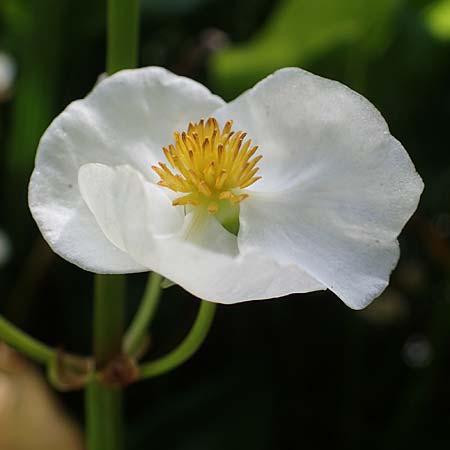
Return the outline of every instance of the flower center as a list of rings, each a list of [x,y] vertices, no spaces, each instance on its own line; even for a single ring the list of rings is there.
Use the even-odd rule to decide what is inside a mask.
[[[263,155],[253,157],[258,147],[251,145],[251,140],[246,138],[247,134],[242,131],[232,131],[232,121],[227,121],[221,130],[216,118],[210,118],[206,121],[201,120],[197,123],[190,123],[186,132],[174,132],[174,144],[162,148],[165,156],[173,171],[163,162],[151,167],[161,178],[158,184],[174,191],[185,194],[173,200],[172,204],[176,206],[181,205],[204,206],[210,214],[223,213],[236,206],[249,195],[240,191],[254,183],[262,177],[255,176],[259,169],[256,165]]]

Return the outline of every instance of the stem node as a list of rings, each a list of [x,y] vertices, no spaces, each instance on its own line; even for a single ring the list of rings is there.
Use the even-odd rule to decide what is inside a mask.
[[[100,381],[106,386],[112,388],[122,388],[127,386],[137,380],[139,376],[139,370],[134,359],[121,352],[109,362],[100,374]]]

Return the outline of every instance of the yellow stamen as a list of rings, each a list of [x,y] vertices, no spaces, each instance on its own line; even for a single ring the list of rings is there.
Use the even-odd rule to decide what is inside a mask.
[[[207,120],[201,120],[197,123],[189,123],[186,131],[174,133],[174,143],[162,148],[167,161],[174,172],[163,161],[152,167],[160,178],[159,185],[185,194],[172,202],[174,206],[193,206],[204,205],[210,214],[216,214],[219,210],[221,202],[228,200],[231,205],[237,205],[250,195],[241,191],[259,180],[261,176],[255,176],[259,169],[256,165],[261,159],[263,155],[253,156],[259,147],[251,145],[251,139],[247,139],[247,133],[240,131],[232,131],[233,121],[227,121],[221,130],[218,122],[214,117]]]

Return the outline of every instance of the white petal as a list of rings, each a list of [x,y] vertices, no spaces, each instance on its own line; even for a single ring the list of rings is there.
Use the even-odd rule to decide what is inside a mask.
[[[281,263],[295,263],[334,292],[351,308],[361,309],[381,293],[387,285],[390,274],[397,262],[399,255],[397,236],[416,208],[423,186],[402,146],[393,138],[386,137],[385,141],[363,159],[355,158],[355,164],[341,167],[323,165],[314,176],[290,189],[274,193],[254,193],[241,204],[239,243],[241,249],[263,248]]]
[[[259,154],[264,155],[259,164],[262,179],[251,186],[251,190],[266,192],[279,191],[322,175],[327,171],[333,172],[358,170],[359,166],[364,167],[366,155],[377,149],[388,136],[388,128],[383,118],[370,102],[341,83],[323,78],[297,68],[286,68],[278,71],[263,80],[232,102],[219,109],[213,114],[222,122],[233,118],[235,128],[247,132],[249,137],[259,146]]]
[[[209,116],[212,111],[224,103],[221,99],[196,82],[173,74],[161,68],[146,68],[142,69],[122,71],[100,82],[85,99],[72,103],[53,122],[42,137],[38,150],[35,169],[30,182],[29,201],[31,211],[44,237],[56,253],[85,269],[101,273],[118,273],[140,271],[144,268],[110,243],[103,234],[80,195],[77,178],[79,169],[82,165],[90,163],[101,163],[113,165],[127,164],[138,169],[148,179],[155,178],[150,166],[162,157],[161,147],[171,142],[173,131],[186,128],[188,122]]]
[[[255,191],[241,205],[239,244],[241,251],[262,247],[282,264],[296,264],[329,288],[352,308],[363,308],[384,289],[399,256],[397,236],[417,206],[423,184],[403,147],[391,136],[384,120],[374,106],[363,97],[337,82],[321,78],[299,69],[290,68],[278,71],[214,114],[222,121],[232,118],[237,128],[243,129],[260,146],[262,179],[250,187]]]
[[[229,304],[252,300],[259,300],[280,297],[293,293],[305,293],[325,289],[322,284],[295,265],[280,264],[260,251],[256,250],[232,255],[212,252],[209,248],[197,246],[185,241],[174,240],[159,241],[158,252],[160,259],[155,266],[155,270],[172,280],[196,296],[210,301]],[[135,258],[144,264],[145,259]]]
[[[245,254],[239,254],[236,237],[227,232],[213,217],[207,214],[199,217],[195,211],[182,219],[179,207],[173,207],[163,189],[146,181],[138,172],[128,167],[112,168],[100,165],[87,165],[80,172],[80,185],[84,197],[101,228],[114,244],[126,251],[142,265],[163,275],[197,296],[212,301],[226,303],[277,297],[294,292],[306,292],[323,289],[322,285],[294,265],[282,265],[258,251],[251,251]]]
[[[82,196],[107,238],[116,246],[126,252],[129,245],[128,239],[131,237],[140,241],[140,228],[149,229],[148,234],[153,242],[154,237],[177,233],[183,225],[184,217],[181,210],[172,206],[170,200],[163,190],[156,185],[146,180],[141,173],[127,165],[115,167],[96,163],[83,165],[80,169],[78,179],[80,191]],[[129,210],[135,211],[132,221],[128,214]]]

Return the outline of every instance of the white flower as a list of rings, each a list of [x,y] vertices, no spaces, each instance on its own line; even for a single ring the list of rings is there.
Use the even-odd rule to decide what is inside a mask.
[[[120,72],[99,83],[85,99],[73,103],[49,126],[40,143],[29,191],[30,209],[43,235],[55,252],[82,268],[99,273],[125,273],[154,270],[201,298],[225,304],[329,288],[352,308],[362,308],[382,292],[399,257],[397,236],[417,206],[423,184],[402,145],[390,135],[384,119],[368,101],[343,85],[292,67],[277,71],[228,104],[195,81],[175,75],[163,69],[153,67]]]

